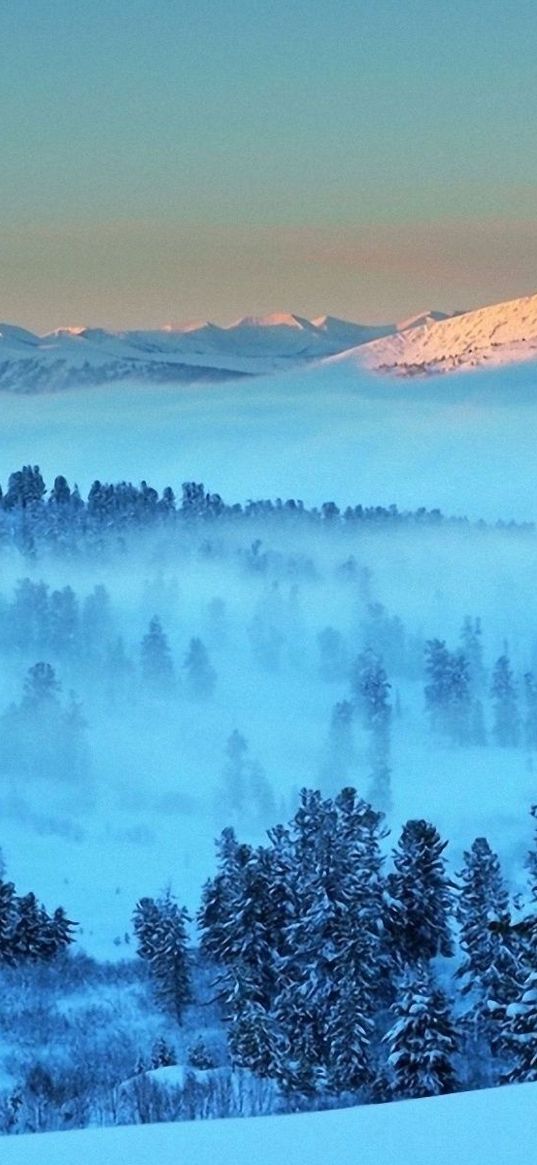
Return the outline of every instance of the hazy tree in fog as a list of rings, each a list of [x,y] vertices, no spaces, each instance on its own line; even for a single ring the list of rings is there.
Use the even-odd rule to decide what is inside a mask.
[[[380,602],[368,603],[366,618],[362,625],[362,638],[366,648],[383,660],[390,673],[401,674],[406,672],[406,653],[405,632],[401,619],[395,615],[391,617]]]
[[[111,603],[109,593],[104,585],[98,583],[83,602],[81,614],[81,635],[84,652],[89,659],[94,661],[102,659],[105,646],[111,637],[113,624],[112,620]]]
[[[519,744],[520,736],[520,720],[518,706],[517,689],[508,656],[504,653],[497,661],[494,667],[491,684],[491,694],[494,714],[493,733],[497,744],[501,747],[515,747]]]
[[[389,699],[391,687],[381,661],[372,650],[367,650],[358,657],[352,670],[351,683],[355,702],[369,736],[368,757],[370,772],[370,787],[368,795],[375,806],[387,810],[391,803],[390,776],[390,731],[392,711]]]
[[[461,629],[461,641],[462,651],[468,663],[469,679],[473,694],[477,697],[483,693],[485,685],[485,671],[483,659],[482,631],[480,618],[473,618],[466,616]]]
[[[226,636],[226,603],[221,597],[216,596],[207,604],[206,611],[206,616],[207,632],[210,643],[216,646],[220,646],[225,642]]]
[[[21,704],[22,710],[35,711],[48,707],[52,704],[58,704],[58,696],[61,686],[56,677],[54,669],[48,662],[38,662],[29,669],[25,678],[23,686],[23,695]]]
[[[524,738],[525,747],[529,750],[534,752],[537,748],[537,683],[534,675],[532,671],[527,671],[524,676],[524,718],[523,722]]]
[[[188,696],[195,700],[207,700],[213,695],[217,678],[216,673],[210,662],[207,650],[200,637],[193,637],[190,641],[189,648],[183,664],[183,668],[185,675],[185,685]]]
[[[6,628],[6,638],[8,643],[25,652],[40,651],[45,648],[49,640],[49,588],[43,581],[35,582],[27,577],[17,581],[12,601],[9,607]]]
[[[222,772],[216,799],[217,817],[243,823],[248,822],[252,825],[266,830],[273,822],[275,814],[275,802],[272,788],[260,763],[249,756],[248,744],[240,732],[234,730],[226,743],[226,762]]]
[[[323,790],[330,793],[337,792],[350,783],[348,778],[350,769],[356,761],[356,755],[353,736],[353,706],[350,701],[344,700],[335,704],[332,710],[328,737],[322,753],[320,769],[320,779]]]
[[[88,769],[88,754],[85,736],[85,724],[80,705],[71,692],[68,705],[64,706],[60,699],[61,686],[51,665],[45,662],[38,662],[29,669],[24,681],[22,698],[19,704],[12,704],[2,716],[2,733],[0,739],[0,759],[4,766],[20,773],[57,780],[70,780],[86,776]]]
[[[327,626],[317,635],[317,641],[320,657],[319,669],[321,678],[328,682],[340,682],[348,678],[349,664],[346,646],[342,633],[331,626]]]
[[[107,696],[111,703],[115,703],[130,699],[134,672],[134,666],[132,661],[127,655],[123,638],[119,637],[107,645],[105,654],[104,673]]]
[[[432,730],[437,733],[446,737],[455,744],[484,743],[484,729],[481,705],[472,695],[469,665],[465,655],[461,652],[450,653],[444,641],[434,639],[425,644],[425,671],[426,675],[425,700]]]
[[[143,682],[148,691],[164,695],[172,691],[175,685],[175,674],[172,656],[167,637],[157,616],[154,616],[150,621],[148,630],[141,643],[141,661]]]
[[[285,616],[282,600],[278,584],[274,583],[271,588],[267,590],[256,606],[253,617],[247,628],[247,632],[255,659],[264,670],[274,671],[279,669],[281,661],[281,653],[285,638],[284,632]]]
[[[71,586],[66,586],[60,591],[54,591],[50,594],[49,603],[49,644],[52,651],[55,655],[69,655],[75,652],[79,642],[80,628],[80,616],[78,599]]]

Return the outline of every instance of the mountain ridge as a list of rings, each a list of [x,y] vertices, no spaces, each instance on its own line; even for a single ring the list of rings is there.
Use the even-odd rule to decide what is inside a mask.
[[[380,372],[402,377],[416,375],[429,375],[485,366],[496,366],[537,359],[537,293],[459,313],[440,320],[427,320],[383,338],[373,341],[333,359],[341,359],[373,372]]]
[[[129,380],[147,383],[191,383],[270,374],[306,365],[343,364],[373,373],[405,378],[537,359],[537,294],[462,312],[447,313],[428,309],[399,323],[366,325],[325,314],[311,319],[285,311],[245,316],[224,327],[205,320],[150,329],[115,330],[67,324],[41,336],[15,324],[0,323],[0,390],[25,393],[48,391]]]

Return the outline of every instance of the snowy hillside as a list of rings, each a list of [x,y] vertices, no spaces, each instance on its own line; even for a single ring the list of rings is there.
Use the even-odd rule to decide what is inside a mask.
[[[358,351],[342,356],[343,361],[356,362],[369,369],[404,376],[443,372],[483,365],[501,365],[535,359],[537,355],[537,294],[438,320],[433,313],[423,320],[408,321],[412,325],[366,345]]]
[[[399,328],[413,328],[425,319],[441,317],[442,313],[417,317],[400,325],[367,326],[327,316],[311,320],[284,312],[260,317],[247,316],[224,328],[209,322],[199,322],[159,329],[111,332],[100,328],[63,327],[41,337],[11,324],[0,324],[0,389],[22,393],[39,392],[128,380],[140,383],[190,383],[200,381],[220,381],[245,375],[265,374],[324,358],[395,333]]]
[[[94,1161],[109,1165],[121,1160],[130,1165],[207,1165],[235,1165],[239,1162],[267,1165],[349,1165],[411,1165],[489,1165],[533,1165],[537,1135],[537,1085],[531,1084],[438,1098],[330,1112],[240,1120],[193,1122],[8,1138],[2,1142],[2,1165],[88,1165]]]

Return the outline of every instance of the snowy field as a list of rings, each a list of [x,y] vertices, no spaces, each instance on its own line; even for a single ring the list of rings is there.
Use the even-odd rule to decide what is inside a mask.
[[[497,1165],[533,1165],[537,1131],[537,1085],[532,1084],[394,1104],[305,1115],[138,1127],[3,1139],[2,1144],[2,1165],[103,1165],[115,1165],[120,1160],[132,1165],[188,1165],[235,1165],[239,1162],[254,1162],[258,1165],[328,1165],[408,1165]]]

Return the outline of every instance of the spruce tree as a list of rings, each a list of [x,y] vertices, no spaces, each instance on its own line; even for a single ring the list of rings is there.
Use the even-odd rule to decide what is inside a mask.
[[[464,866],[459,876],[461,885],[458,897],[456,914],[460,929],[460,943],[464,957],[456,972],[456,977],[460,980],[462,994],[468,997],[468,1006],[464,1016],[466,1026],[475,1044],[477,1058],[483,1057],[483,1041],[488,1050],[498,1051],[500,1036],[500,1022],[507,1006],[516,996],[520,983],[520,966],[515,937],[510,928],[509,896],[502,876],[498,857],[491,849],[485,838],[477,838],[464,856]]]
[[[424,820],[410,820],[405,825],[393,856],[395,870],[387,878],[388,906],[385,918],[387,931],[395,959],[401,963],[411,965],[431,959],[438,955],[452,956],[454,952],[451,924],[454,910],[454,887],[447,875],[444,853],[447,843],[442,841],[436,827]]]
[[[456,1029],[451,1017],[447,997],[434,982],[429,966],[418,962],[412,970],[406,973],[399,997],[391,1009],[396,1020],[383,1039],[387,1052],[388,1084],[392,1097],[398,1099],[436,1096],[456,1091],[458,1086],[454,1062],[459,1045]]]
[[[185,907],[181,909],[168,891],[164,896],[156,900],[148,898],[141,899],[136,908],[133,919],[135,934],[138,940],[138,955],[147,961],[157,1001],[180,1022],[184,1006],[190,1000],[190,978],[186,928],[188,917]]]
[[[492,851],[486,838],[480,837],[473,842],[470,850],[464,853],[464,865],[459,875],[460,887],[457,902],[456,915],[460,930],[460,944],[465,957],[456,974],[460,980],[463,994],[479,991],[481,983],[493,960],[496,935],[489,924],[509,919],[509,898],[501,872],[499,860],[496,854]]]

